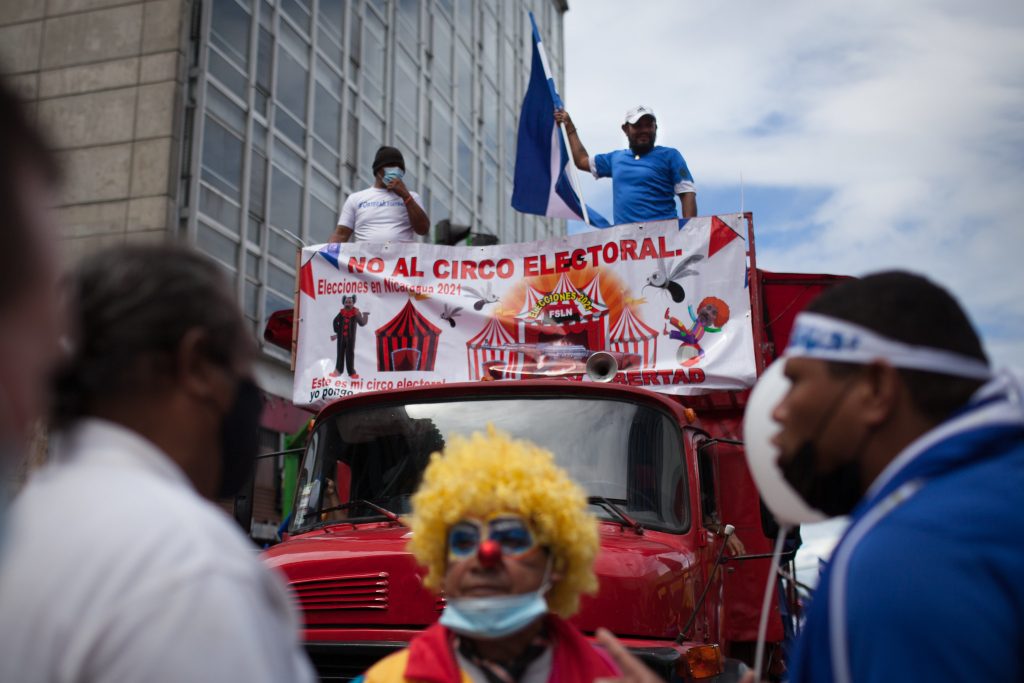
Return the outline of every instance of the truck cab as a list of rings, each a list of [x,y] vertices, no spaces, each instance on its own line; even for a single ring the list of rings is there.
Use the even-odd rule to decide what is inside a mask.
[[[265,560],[285,574],[303,612],[305,641],[324,680],[341,680],[358,674],[376,659],[404,646],[412,636],[437,620],[445,599],[422,588],[423,571],[405,548],[411,532],[402,521],[429,459],[454,434],[468,434],[491,425],[514,436],[529,439],[552,451],[556,460],[585,490],[600,528],[601,550],[594,567],[601,586],[598,595],[585,597],[573,622],[587,635],[604,626],[618,635],[626,645],[667,676],[690,673],[685,655],[695,644],[723,649],[722,571],[713,571],[724,540],[719,491],[730,483],[717,481],[718,464],[707,444],[739,427],[737,411],[705,402],[698,412],[683,399],[629,386],[560,380],[535,380],[515,382],[479,382],[358,395],[335,402],[318,415],[301,463],[294,511],[286,540],[265,553]]]

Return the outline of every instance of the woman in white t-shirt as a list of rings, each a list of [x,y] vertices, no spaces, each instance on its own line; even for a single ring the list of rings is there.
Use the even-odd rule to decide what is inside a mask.
[[[421,204],[420,195],[407,189],[402,179],[405,171],[404,158],[399,149],[388,146],[381,146],[376,153],[373,166],[375,180],[373,186],[350,195],[344,203],[335,231],[330,242],[367,241],[391,241],[410,242],[415,240],[415,235],[426,235],[429,231],[429,219]]]

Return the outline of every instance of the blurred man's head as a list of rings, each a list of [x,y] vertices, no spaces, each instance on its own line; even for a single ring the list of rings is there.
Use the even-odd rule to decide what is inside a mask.
[[[55,422],[62,426],[84,417],[102,417],[133,429],[158,445],[185,470],[200,492],[212,497],[233,495],[248,476],[257,445],[261,400],[251,376],[256,347],[222,272],[210,260],[181,246],[122,246],[86,258],[74,272],[68,304],[72,332],[70,353],[57,376]]]
[[[4,330],[0,338],[0,449],[16,450],[24,445],[32,425],[43,410],[48,373],[56,356],[58,333],[57,294],[57,255],[54,249],[55,229],[51,209],[58,173],[57,165],[40,134],[31,123],[23,106],[9,89],[0,82],[0,329]]]
[[[924,278],[904,272],[887,272],[841,283],[823,293],[799,315],[783,362],[791,387],[773,414],[782,427],[775,440],[780,450],[779,463],[789,481],[809,504],[831,515],[848,513],[880,471],[909,443],[966,404],[988,375],[988,362],[976,332],[960,306],[947,291]]]

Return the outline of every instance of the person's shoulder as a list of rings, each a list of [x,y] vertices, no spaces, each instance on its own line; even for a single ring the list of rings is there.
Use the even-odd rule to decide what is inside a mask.
[[[615,168],[632,160],[633,156],[632,152],[627,149],[616,149],[593,157],[592,161],[598,171],[606,175],[612,175]]]
[[[1024,440],[1019,438],[998,444],[987,444],[980,457],[956,469],[930,480],[904,505],[894,511],[895,520],[905,519],[915,527],[927,528],[926,521],[930,518],[942,518],[941,532],[948,538],[953,534],[961,534],[964,541],[980,540],[1012,533],[1024,534],[1024,509],[1017,503],[1017,497],[1024,486]]]
[[[627,150],[619,149],[592,155],[591,160],[595,163],[599,163],[604,162],[609,164],[621,159],[627,154]]]
[[[948,592],[950,586],[965,583],[977,585],[993,582],[1006,585],[1024,601],[1024,585],[1012,578],[1024,574],[1024,546],[1013,541],[1024,535],[1024,512],[1017,501],[1024,482],[1024,468],[1002,467],[993,463],[972,467],[926,483],[917,493],[883,517],[866,531],[848,555],[849,590],[877,597],[888,595],[886,599],[875,601],[882,610],[886,601],[927,601],[929,590]]]
[[[202,497],[183,476],[178,477],[143,467],[69,467],[67,472],[59,472],[63,466],[57,465],[52,487],[44,487],[36,493],[35,508],[39,508],[39,496],[63,502],[57,507],[71,512],[67,520],[77,528],[88,527],[94,543],[103,547],[127,546],[132,551],[151,558],[164,558],[201,573],[214,564],[233,571],[240,562],[250,559],[246,538],[224,509]]]
[[[41,589],[71,582],[101,587],[117,581],[119,595],[152,594],[151,588],[221,574],[237,582],[255,582],[260,565],[244,536],[224,511],[199,496],[186,482],[163,479],[143,470],[109,467],[80,467],[58,464],[28,486],[11,511],[11,557],[5,559],[5,568],[31,570],[36,567],[33,586]],[[62,557],[62,562],[45,563],[51,557]]]
[[[678,149],[673,147],[656,145],[652,151],[656,155],[661,158],[672,160],[682,159],[683,157],[681,153]]]
[[[346,212],[353,212],[361,200],[362,190],[350,193],[345,199],[342,205],[342,210],[343,214]],[[342,219],[339,216],[339,221]]]
[[[381,191],[371,185],[370,187],[355,191],[349,195],[349,200],[362,201],[369,197],[372,197]]]
[[[1024,574],[1024,548],[1018,543],[1021,533],[1019,503],[993,504],[992,498],[1007,497],[990,489],[979,497],[962,489],[985,484],[958,476],[948,476],[927,483],[919,492],[868,528],[855,546],[844,551],[845,539],[832,557],[830,589],[843,607],[852,656],[864,680],[884,680],[878,676],[867,677],[870,667],[883,667],[889,673],[916,670],[927,680],[918,658],[927,656],[932,669],[947,671],[954,680],[970,678],[956,668],[968,661],[983,661],[986,652],[1012,650],[1023,625],[1024,587],[1018,578]],[[967,604],[976,618],[970,636],[965,636],[962,618]],[[945,646],[955,641],[962,650],[953,657]],[[973,467],[956,475],[978,475]],[[986,673],[976,680],[995,680]],[[991,475],[987,484],[996,484]]]

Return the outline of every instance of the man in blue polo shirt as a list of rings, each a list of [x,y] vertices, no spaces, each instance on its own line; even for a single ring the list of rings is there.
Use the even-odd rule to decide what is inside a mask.
[[[591,157],[582,144],[569,115],[565,110],[556,110],[555,120],[565,125],[574,162],[579,170],[590,171],[596,178],[611,177],[613,181],[614,224],[643,222],[677,217],[675,195],[679,196],[684,219],[697,216],[696,191],[692,176],[681,153],[672,147],[656,146],[657,122],[653,110],[643,105],[631,109],[626,113],[622,129],[629,141],[629,148]]]

